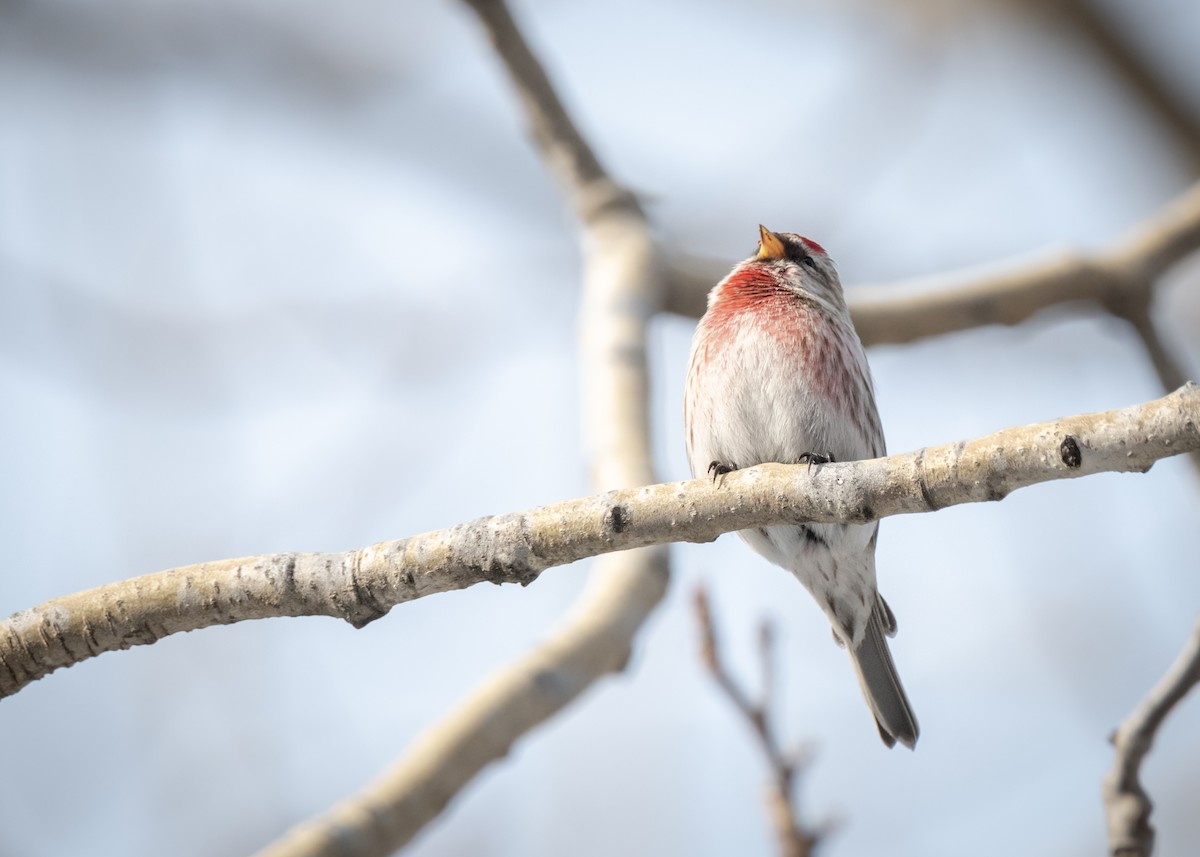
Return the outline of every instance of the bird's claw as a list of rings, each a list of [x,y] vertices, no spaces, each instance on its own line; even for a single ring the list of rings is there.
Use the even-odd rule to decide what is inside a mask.
[[[720,480],[719,484],[723,485],[724,478],[727,474],[736,470],[736,466],[730,465],[714,460],[708,465],[707,472],[712,475],[713,482],[716,483]]]
[[[809,451],[801,454],[796,460],[797,465],[807,463],[810,471],[814,465],[821,466],[835,461],[834,456],[830,453],[823,454]]]

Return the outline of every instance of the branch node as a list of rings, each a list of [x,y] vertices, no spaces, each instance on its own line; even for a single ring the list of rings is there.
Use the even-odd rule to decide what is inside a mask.
[[[1115,747],[1113,766],[1103,780],[1102,788],[1111,857],[1151,857],[1156,833],[1150,822],[1153,804],[1140,781],[1141,764],[1150,751],[1158,729],[1169,713],[1200,680],[1200,617],[1198,617],[1191,634],[1179,655],[1163,677],[1109,739]]]

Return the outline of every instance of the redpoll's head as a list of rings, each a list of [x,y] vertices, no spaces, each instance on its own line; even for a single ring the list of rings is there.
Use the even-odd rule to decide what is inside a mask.
[[[760,225],[760,240],[755,254],[737,266],[727,281],[740,287],[738,291],[761,284],[789,290],[808,300],[816,302],[831,313],[846,312],[846,307],[836,268],[822,247],[814,241],[793,233],[775,233]]]

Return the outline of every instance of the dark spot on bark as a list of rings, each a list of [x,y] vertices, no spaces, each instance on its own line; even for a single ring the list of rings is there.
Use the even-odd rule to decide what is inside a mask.
[[[1007,492],[1003,488],[1003,476],[999,473],[991,473],[986,478],[984,484],[987,490],[987,500],[992,501],[998,501],[1002,500],[1007,496]]]
[[[875,518],[875,514],[873,508],[867,505],[863,505],[860,511],[863,521],[869,521]]]
[[[408,586],[415,589],[415,576],[411,570],[407,570],[405,573],[405,581]]]
[[[284,569],[284,587],[289,590],[294,590],[295,586],[295,577],[296,561],[295,557],[290,557]]]
[[[622,505],[618,504],[611,507],[605,516],[605,526],[614,533],[618,534],[624,531],[628,527],[629,523],[628,510]]]
[[[538,690],[544,695],[556,698],[565,697],[569,692],[567,684],[559,673],[551,669],[546,669],[538,672],[534,678],[534,683]]]
[[[1075,437],[1067,435],[1062,442],[1059,449],[1061,459],[1066,466],[1073,469],[1081,466],[1082,458],[1081,450]]]
[[[485,579],[492,583],[499,584],[505,581],[505,567],[499,560],[493,559],[489,565],[485,572]]]

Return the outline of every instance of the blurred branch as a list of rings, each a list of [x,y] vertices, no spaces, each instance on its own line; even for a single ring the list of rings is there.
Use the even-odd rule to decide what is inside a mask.
[[[865,345],[905,343],[928,337],[994,324],[1015,325],[1048,308],[1070,302],[1093,301],[1112,312],[1127,307],[1149,307],[1155,284],[1168,269],[1200,247],[1200,182],[1154,217],[1119,240],[1109,252],[1093,255],[1065,253],[1049,259],[998,273],[942,278],[960,281],[932,291],[925,279],[849,289],[848,297],[856,329]],[[668,276],[667,310],[697,317],[704,311],[707,292],[730,271],[729,263],[693,258],[672,259]]]
[[[1189,383],[1169,396],[1140,405],[1003,430],[983,437],[868,461],[830,463],[822,466],[768,464],[728,474],[716,488],[708,478],[616,490],[520,512],[488,517],[446,529],[339,554],[277,554],[189,566],[116,583],[49,601],[0,622],[0,696],[10,695],[57,668],[182,631],[270,616],[330,615],[362,626],[401,602],[482,582],[532,582],[544,569],[619,551],[573,618],[542,647],[485,687],[448,722],[454,737],[434,729],[419,744],[411,761],[431,782],[408,781],[410,791],[392,797],[414,804],[412,819],[424,819],[449,798],[445,777],[460,777],[507,750],[518,729],[552,714],[606,670],[618,670],[628,656],[631,637],[664,591],[665,549],[629,551],[676,541],[708,541],[723,533],[758,526],[811,521],[862,523],[891,515],[926,512],[962,503],[1000,500],[1016,489],[1042,482],[1103,472],[1145,472],[1159,459],[1200,449],[1200,385]],[[392,826],[382,805],[369,812],[373,824]],[[461,755],[465,768],[433,762],[450,753]]]
[[[1142,341],[1148,356],[1164,389],[1176,389],[1188,380],[1178,355],[1163,342],[1157,327],[1151,317],[1147,306],[1139,305],[1125,309],[1121,314],[1132,325]]]
[[[801,825],[796,813],[795,788],[798,775],[803,767],[803,758],[798,754],[784,752],[779,746],[769,724],[770,702],[774,689],[772,635],[770,624],[763,622],[760,634],[760,653],[764,678],[761,703],[753,703],[746,692],[735,682],[720,658],[715,629],[706,592],[702,588],[696,590],[694,602],[702,640],[701,659],[717,684],[750,726],[771,772],[771,783],[768,798],[768,807],[782,857],[810,857],[826,832],[822,830],[810,830]]]
[[[629,657],[633,638],[666,593],[669,572],[668,553],[663,546],[604,557],[593,570],[593,583],[567,619],[545,642],[486,681],[443,721],[425,732],[391,771],[323,816],[297,828],[262,853],[274,857],[327,854],[384,855],[409,842],[485,765],[508,754],[513,742],[566,706],[601,676],[623,669]],[[572,203],[584,229],[585,249],[581,330],[582,398],[589,410],[585,417],[595,485],[602,489],[655,482],[649,437],[646,323],[662,306],[663,276],[646,217],[633,194],[609,177],[575,126],[503,2],[499,0],[463,0],[477,16],[511,78],[534,141],[546,165]],[[621,531],[623,521],[615,511],[588,524],[596,535]],[[536,549],[532,554],[508,554],[504,559],[541,563]]]
[[[865,345],[896,344],[991,324],[1016,325],[1045,309],[1073,302],[1089,302],[1130,323],[1143,344],[1165,392],[1176,389],[1190,377],[1182,357],[1166,344],[1150,314],[1155,288],[1164,274],[1182,259],[1200,249],[1200,186],[1199,182],[1155,216],[1120,239],[1109,252],[1093,255],[1066,253],[1018,268],[985,275],[959,275],[960,283],[933,290],[924,279],[850,289],[848,298],[856,329]],[[707,292],[729,272],[729,264],[693,257],[680,257],[669,262],[667,307],[672,312],[698,316],[704,312]],[[1200,473],[1200,456],[1191,456],[1192,464]]]
[[[1108,832],[1110,857],[1151,857],[1154,843],[1154,831],[1149,822],[1152,804],[1139,779],[1141,764],[1150,751],[1157,731],[1168,714],[1200,680],[1200,617],[1182,651],[1165,675],[1114,733],[1112,740],[1115,747],[1114,765],[1104,779],[1103,792]]]
[[[1194,173],[1200,173],[1200,122],[1187,105],[1171,88],[1133,45],[1122,27],[1115,25],[1093,0],[1056,0],[1049,4],[1033,3],[1034,8],[1055,10],[1087,38],[1119,76],[1127,82],[1144,104],[1148,106],[1165,128],[1169,131],[1188,157]]]

